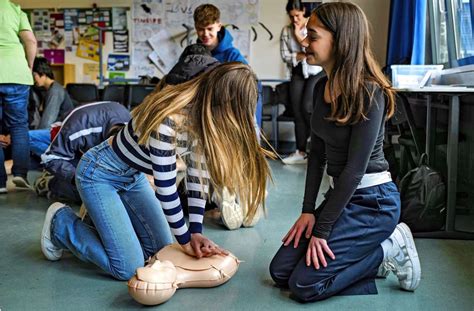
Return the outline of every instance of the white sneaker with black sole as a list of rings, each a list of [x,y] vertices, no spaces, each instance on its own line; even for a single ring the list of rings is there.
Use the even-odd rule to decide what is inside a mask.
[[[48,260],[55,261],[59,260],[62,257],[63,251],[62,249],[54,245],[51,239],[51,223],[54,216],[60,209],[66,207],[66,205],[60,202],[56,202],[51,204],[46,213],[45,219],[42,231],[41,242],[41,249],[44,255]]]
[[[389,238],[392,246],[388,251],[388,255],[382,264],[382,270],[392,271],[397,277],[401,288],[408,291],[414,291],[419,285],[421,278],[421,268],[419,259],[414,240],[411,231],[407,225],[403,223],[397,225],[395,230]],[[378,272],[382,272],[380,267]]]

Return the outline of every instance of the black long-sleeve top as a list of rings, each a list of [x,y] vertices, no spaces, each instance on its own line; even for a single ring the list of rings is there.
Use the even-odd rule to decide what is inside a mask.
[[[324,101],[324,89],[328,78],[322,78],[316,85],[314,91],[314,109],[311,121],[311,151],[309,156],[303,205],[303,213],[316,213],[316,223],[313,229],[313,236],[326,239],[330,236],[333,225],[349,202],[364,174],[382,172],[388,170],[388,163],[385,159],[383,152],[384,126],[386,112],[384,95],[382,90],[374,84],[368,84],[369,91],[374,90],[371,100],[367,94],[365,100],[365,105],[368,105],[367,119],[352,125],[340,125],[326,119],[330,114],[332,106]],[[327,173],[334,178],[334,187],[320,207],[315,211],[315,203],[326,163],[327,163]]]

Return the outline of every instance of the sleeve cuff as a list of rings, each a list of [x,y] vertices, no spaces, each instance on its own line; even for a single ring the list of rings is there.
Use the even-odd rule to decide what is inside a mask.
[[[294,68],[295,67],[298,65],[298,62],[296,58],[297,54],[298,53],[291,53],[292,64]]]
[[[330,236],[331,230],[325,230],[317,226],[316,225],[313,229],[312,235],[315,237],[323,239],[328,240],[329,236]]]
[[[178,236],[175,236],[179,244],[182,245],[189,243],[191,238],[191,235],[189,231],[185,231],[187,232],[182,235]]]
[[[190,233],[202,233],[202,224],[200,223],[195,222],[191,222],[189,225],[189,229]]]
[[[315,204],[313,203],[314,204],[303,203],[302,212],[303,213],[314,213],[315,209]]]

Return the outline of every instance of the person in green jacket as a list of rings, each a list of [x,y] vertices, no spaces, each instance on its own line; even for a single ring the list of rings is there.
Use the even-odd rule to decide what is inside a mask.
[[[12,171],[14,184],[18,187],[30,187],[27,178],[30,152],[29,147],[27,105],[30,85],[33,85],[32,68],[36,53],[37,43],[26,14],[22,12],[19,6],[7,0],[0,0],[0,126],[11,134],[11,139],[13,164]],[[4,150],[0,147],[0,193],[7,193],[6,185],[7,177],[4,165]]]

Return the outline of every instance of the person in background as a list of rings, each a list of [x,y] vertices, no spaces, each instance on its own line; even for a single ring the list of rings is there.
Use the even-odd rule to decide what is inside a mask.
[[[397,225],[400,214],[400,195],[388,171],[389,167],[383,153],[384,127],[386,119],[393,115],[395,108],[395,94],[389,82],[372,56],[367,18],[359,6],[348,2],[328,2],[320,5],[312,13],[307,26],[308,34],[303,43],[306,48],[307,63],[322,66],[327,76],[318,81],[314,91],[314,109],[311,122],[311,150],[308,163],[302,213],[284,237],[282,245],[270,264],[270,274],[277,285],[289,288],[293,298],[303,302],[317,301],[337,295],[368,295],[377,293],[375,281],[377,274],[384,275],[386,271],[393,271],[398,278],[400,287],[408,291],[415,291],[420,282],[421,268],[413,237],[407,225],[402,223]],[[315,203],[326,163],[331,186],[320,206],[315,211]]]
[[[45,151],[51,142],[50,127],[53,123],[63,121],[65,118],[74,108],[73,104],[67,92],[61,84],[54,80],[54,75],[51,67],[46,58],[42,57],[36,57],[33,66],[33,75],[36,87],[41,88],[46,90],[45,95],[41,102],[39,109],[40,118],[32,121],[31,126],[35,129],[29,131],[30,147],[31,151],[35,156],[40,157]]]
[[[35,181],[34,186],[35,190],[38,195],[46,195],[49,199],[60,200],[66,200],[78,203],[81,201],[75,185],[75,173],[77,164],[84,153],[91,148],[99,144],[105,140],[110,136],[115,134],[131,119],[130,112],[122,105],[115,102],[97,102],[86,104],[78,107],[71,112],[62,123],[61,127],[55,137],[45,151],[41,156],[42,163],[46,171]]]
[[[8,0],[0,0],[0,122],[11,135],[11,140],[13,164],[12,171],[13,176],[12,180],[16,187],[25,188],[30,188],[27,178],[29,163],[30,152],[28,140],[28,115],[27,111],[29,90],[33,82],[31,71],[37,47],[37,42],[33,33],[27,16],[18,5],[12,3]],[[0,193],[6,193],[7,175],[4,166],[4,155],[3,148],[0,148]],[[2,138],[2,145],[5,145],[5,139],[10,140],[10,138]]]
[[[233,46],[233,38],[229,31],[224,27],[222,25],[220,21],[220,12],[218,8],[211,4],[202,4],[196,8],[193,15],[195,28],[198,38],[197,42],[202,44],[211,52],[212,56],[222,63],[226,62],[237,61],[248,65],[247,61],[238,49]]]
[[[312,112],[313,90],[316,83],[323,74],[320,66],[309,65],[306,60],[305,50],[301,43],[306,35],[306,10],[301,0],[288,0],[286,7],[286,11],[291,21],[290,24],[283,27],[280,38],[280,51],[282,59],[286,64],[291,75],[290,86],[290,100],[294,116],[296,147],[296,151],[282,160],[286,164],[307,164],[307,141],[310,136],[310,113]]]

